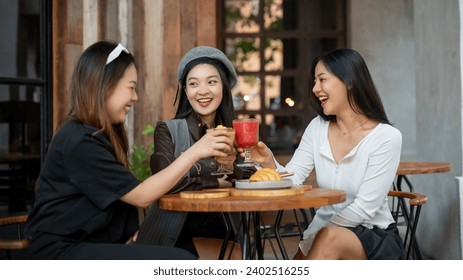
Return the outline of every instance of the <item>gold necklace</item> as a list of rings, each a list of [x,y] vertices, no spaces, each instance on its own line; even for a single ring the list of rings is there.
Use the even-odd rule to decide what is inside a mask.
[[[350,130],[345,132],[340,129],[342,128],[340,128],[338,124],[338,127],[341,132],[341,133],[343,136],[348,134],[358,129],[368,122],[369,119],[366,120],[366,121],[362,123],[358,126]]]

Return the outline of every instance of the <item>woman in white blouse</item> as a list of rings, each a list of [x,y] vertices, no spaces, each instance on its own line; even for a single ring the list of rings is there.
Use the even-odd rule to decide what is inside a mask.
[[[346,191],[346,202],[322,207],[317,210],[315,217],[304,233],[296,259],[402,259],[404,252],[402,241],[388,207],[387,196],[393,182],[400,159],[402,137],[400,132],[389,123],[380,98],[365,62],[359,53],[351,49],[337,49],[315,59],[312,67],[313,87],[309,99],[318,114],[310,123],[306,129],[298,147],[289,163],[284,167],[276,162],[271,152],[264,143],[260,142],[254,147],[252,158],[263,166],[294,173],[291,179],[295,185],[302,184],[312,171],[316,169],[317,184],[322,188],[340,189]]]

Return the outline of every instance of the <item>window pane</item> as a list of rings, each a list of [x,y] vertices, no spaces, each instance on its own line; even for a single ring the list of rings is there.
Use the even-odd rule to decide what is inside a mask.
[[[305,2],[308,6],[308,13],[307,17],[309,22],[308,23],[308,27],[309,31],[334,31],[340,29],[344,24],[341,22],[339,22],[341,17],[338,16],[342,8],[341,5],[338,5],[338,0],[312,0]]]
[[[289,39],[267,38],[265,46],[265,71],[280,71],[284,69],[294,69],[298,67],[299,54],[298,49],[298,39]]]
[[[309,41],[309,46],[308,44],[309,53],[312,55],[309,58],[310,63],[315,57],[316,56],[320,54],[334,49],[337,48],[338,44],[338,39],[333,37],[330,38],[328,37],[324,38],[314,38],[310,40]]]
[[[225,52],[228,57],[233,63],[237,71],[259,71],[260,67],[259,42],[261,41],[257,38],[237,38],[233,39],[227,39],[226,41]]]
[[[0,64],[0,77],[9,77],[36,78],[40,76],[40,30],[39,1],[0,1],[0,9],[1,13],[0,20],[0,57],[2,62]]]
[[[274,0],[272,1],[265,1],[264,8],[264,25],[265,29],[270,30],[276,31],[285,30],[296,30],[299,26],[298,17],[296,16],[298,11],[298,0]]]
[[[39,96],[39,89],[34,87],[0,85],[0,153],[29,153],[40,154],[40,109]],[[26,98],[13,100],[9,98],[11,91],[17,91]]]
[[[34,97],[40,96],[38,87],[0,85],[0,184],[2,188],[6,187],[8,191],[0,193],[0,204],[8,204],[8,212],[19,212],[28,211],[27,207],[33,203],[35,181],[38,176],[40,168],[40,103],[34,101]],[[22,97],[13,99],[10,97],[18,97]]]
[[[40,87],[34,86],[29,86],[7,85],[0,85],[0,102],[18,101],[23,102],[30,102],[39,103],[40,101],[41,90]]]
[[[265,96],[266,108],[271,110],[290,109],[304,109],[304,103],[301,97],[301,95],[297,90],[296,79],[293,77],[275,76],[266,76],[265,81],[265,88],[266,98]]]
[[[295,150],[300,141],[300,139],[302,136],[302,132],[305,127],[300,116],[281,116],[267,115],[266,120],[266,126],[268,138],[266,143],[273,153],[277,153],[280,151],[288,151]]]
[[[225,0],[225,31],[228,32],[251,33],[259,32],[259,25],[257,20],[259,11],[259,0]]]
[[[258,110],[261,108],[260,95],[260,77],[252,75],[244,76],[240,75],[238,78],[238,82],[236,87],[232,91],[234,108],[237,110]]]
[[[276,76],[266,76],[265,79],[265,89],[266,95],[265,99],[266,107],[272,110],[277,110],[281,109],[282,105],[281,94],[281,87],[280,89],[281,81],[282,76],[278,76],[274,75]]]

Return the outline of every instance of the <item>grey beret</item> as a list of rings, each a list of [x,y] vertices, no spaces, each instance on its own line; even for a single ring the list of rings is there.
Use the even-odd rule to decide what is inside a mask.
[[[217,60],[221,62],[226,68],[229,72],[230,76],[230,87],[232,88],[236,85],[237,81],[237,75],[235,69],[233,65],[223,52],[213,47],[205,46],[199,46],[191,49],[185,54],[179,63],[177,72],[178,80],[179,82],[183,75],[183,71],[188,63],[196,59],[204,57]]]

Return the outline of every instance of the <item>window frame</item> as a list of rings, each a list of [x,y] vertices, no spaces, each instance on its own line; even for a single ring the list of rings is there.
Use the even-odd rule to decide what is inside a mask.
[[[52,0],[39,0],[40,34],[40,69],[40,78],[10,77],[0,76],[0,85],[32,86],[39,87],[41,92],[40,99],[40,162],[43,163],[47,147],[51,140],[52,136],[52,119],[53,115],[52,102],[53,97],[52,90],[53,86],[52,81],[53,74],[52,61]]]
[[[259,0],[259,12],[257,18],[257,22],[260,27],[258,32],[248,33],[242,33],[226,31],[225,14],[225,4],[226,0],[218,0],[217,10],[217,26],[218,30],[217,35],[218,40],[217,44],[219,48],[225,51],[227,39],[240,38],[244,37],[249,38],[259,38],[260,69],[257,71],[241,71],[236,68],[238,76],[256,76],[260,78],[260,87],[259,91],[260,103],[260,109],[256,110],[248,110],[244,109],[236,110],[236,115],[259,115],[264,121],[267,115],[272,115],[275,117],[288,117],[293,116],[302,118],[302,125],[296,129],[303,131],[308,124],[316,115],[315,111],[310,107],[308,98],[304,98],[305,94],[310,94],[312,89],[309,89],[310,62],[316,54],[311,53],[308,47],[310,39],[319,38],[336,38],[336,48],[346,47],[347,43],[347,5],[345,0],[334,0],[337,7],[336,20],[338,24],[336,30],[315,30],[311,31],[304,27],[308,26],[309,18],[305,16],[308,6],[306,0],[295,0],[301,8],[297,11],[299,20],[297,29],[291,30],[266,30],[263,24],[264,8],[264,0]],[[269,38],[274,39],[298,39],[298,56],[302,62],[298,63],[297,68],[274,71],[265,70],[265,40]],[[266,95],[265,82],[265,78],[272,75],[287,77],[293,77],[295,84],[295,89],[299,94],[302,104],[301,108],[281,108],[276,110],[269,108],[265,105]],[[259,134],[259,138],[266,143],[269,136],[265,124],[261,124]],[[294,147],[286,150],[277,152],[283,154],[292,154]]]

